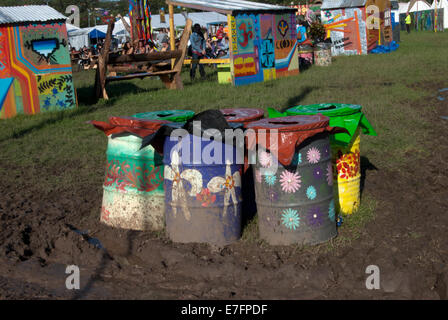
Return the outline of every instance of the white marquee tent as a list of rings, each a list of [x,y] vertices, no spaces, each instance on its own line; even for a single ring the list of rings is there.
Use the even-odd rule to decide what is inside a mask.
[[[100,34],[107,34],[107,25],[99,25],[94,27],[80,29],[75,27],[68,30],[69,42],[71,46],[77,49],[90,45],[90,34],[96,31]],[[193,13],[188,13],[188,18],[192,19],[193,24],[199,23],[202,27],[207,27],[211,24],[227,23],[227,18],[225,15],[214,12],[197,12]],[[113,32],[113,37],[117,39],[119,43],[123,43],[130,37],[121,19],[118,19],[115,24]],[[165,21],[163,24],[160,20],[160,15],[152,15],[152,19],[151,23],[153,30],[164,28],[169,28],[169,15],[165,15]],[[183,14],[174,14],[174,23],[176,27],[181,27],[185,26],[186,20]],[[128,25],[130,25],[130,21],[129,17],[124,17],[124,19]]]
[[[399,3],[399,12],[400,14],[408,12],[415,12],[420,11],[431,10],[431,6],[425,1],[421,0],[417,0],[412,6],[410,9],[411,2],[407,3]]]

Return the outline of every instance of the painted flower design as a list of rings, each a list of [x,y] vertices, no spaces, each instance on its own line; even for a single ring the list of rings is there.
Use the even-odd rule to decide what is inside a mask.
[[[223,216],[227,215],[227,209],[231,202],[233,203],[234,207],[234,214],[237,215],[238,201],[235,188],[237,187],[241,188],[241,175],[239,171],[236,171],[232,176],[231,169],[231,163],[227,162],[226,168],[226,172],[225,177],[218,176],[211,179],[207,186],[209,190],[213,193],[224,192],[224,203]]]
[[[317,207],[310,209],[307,215],[307,223],[309,226],[314,228],[319,227],[323,224],[324,219],[323,218],[324,215],[321,210]]]
[[[257,169],[256,171],[255,169],[255,177],[257,182],[260,183],[262,182],[262,178],[261,171]]]
[[[326,174],[327,180],[328,185],[331,186],[333,185],[333,167],[331,163],[328,163],[327,170]]]
[[[307,159],[310,163],[315,164],[319,162],[321,158],[321,156],[320,152],[317,148],[313,147],[314,148],[310,148],[307,153]]]
[[[165,166],[165,179],[173,182],[171,190],[172,196],[172,208],[174,216],[178,215],[177,214],[177,207],[180,206],[185,216],[186,220],[191,220],[191,215],[187,203],[187,193],[184,186],[183,179],[189,182],[191,186],[191,189],[188,196],[195,197],[201,192],[203,183],[202,175],[199,171],[191,169],[185,170],[181,173],[179,168],[180,164],[180,156],[177,151],[173,151],[172,155],[172,159],[171,166]]]
[[[270,186],[274,186],[277,180],[277,178],[275,174],[270,173],[265,175],[265,182]]]
[[[329,208],[328,215],[331,221],[335,222],[336,215],[335,208],[335,204],[333,199],[330,203]]]
[[[292,230],[296,230],[296,228],[298,228],[300,224],[300,218],[297,211],[289,208],[290,209],[285,209],[283,212],[281,220],[284,225],[288,228]]]
[[[347,179],[355,177],[359,174],[360,170],[360,154],[359,149],[352,153],[344,154],[339,150],[338,154],[338,158],[336,161],[337,170],[338,174],[341,179]]]
[[[279,196],[278,194],[275,190],[269,189],[267,196],[270,202],[277,202],[279,198]]]
[[[307,189],[306,194],[308,198],[308,199],[313,200],[316,198],[317,194],[317,192],[314,186],[309,186]]]
[[[270,153],[263,151],[262,150],[259,154],[259,161],[261,165],[265,168],[268,168],[272,166],[272,156]]]
[[[320,180],[322,179],[324,175],[323,171],[320,167],[316,167],[313,171],[313,175],[316,180]]]
[[[287,193],[293,193],[297,191],[300,188],[301,184],[301,178],[299,174],[297,173],[290,172],[286,170],[281,174],[280,179],[281,186],[283,191]]]
[[[212,194],[211,193],[209,189],[205,188],[199,193],[198,193],[196,197],[199,202],[201,202],[201,203],[203,207],[207,207],[216,201],[216,195]]]

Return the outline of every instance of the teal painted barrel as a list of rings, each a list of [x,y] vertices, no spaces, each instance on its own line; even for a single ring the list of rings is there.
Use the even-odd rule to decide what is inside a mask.
[[[129,133],[122,133],[115,135],[108,135],[108,141],[106,171],[106,175],[103,188],[104,189],[101,216],[101,222],[112,227],[135,230],[160,230],[164,228],[164,205],[165,195],[163,185],[164,168],[162,158],[151,145],[140,150],[143,138]],[[138,129],[145,128],[149,134],[156,132],[163,123],[147,120],[137,120],[127,119],[119,119],[120,122],[129,123],[130,127],[134,126]]]
[[[183,122],[188,120],[192,118],[195,114],[195,112],[190,110],[165,110],[161,111],[155,111],[143,113],[139,113],[132,116],[133,117],[141,119],[150,120],[163,120],[173,122]]]

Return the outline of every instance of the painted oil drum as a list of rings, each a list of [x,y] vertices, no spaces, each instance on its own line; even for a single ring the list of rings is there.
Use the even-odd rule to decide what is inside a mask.
[[[331,151],[329,133],[324,131],[310,136],[297,146],[292,140],[293,150],[293,159],[289,165],[282,165],[277,159],[275,155],[270,153],[267,149],[259,146],[255,154],[256,160],[254,169],[256,197],[258,212],[258,221],[260,237],[272,245],[309,244],[316,244],[325,242],[337,236],[336,219],[333,185],[333,174],[331,160]],[[270,126],[267,130],[278,128],[285,133],[285,137],[290,137],[294,134],[306,134],[307,128],[315,129],[321,126],[328,126],[328,118],[323,116],[299,116],[273,119],[268,119],[277,125]],[[261,127],[268,122],[253,122],[246,127],[250,129],[254,126]],[[291,119],[296,121],[289,125],[284,124]],[[325,124],[321,119],[327,119]]]
[[[313,48],[309,45],[300,45],[298,48],[299,62],[300,66],[305,67],[303,66],[307,67],[313,64],[314,63],[313,58]]]
[[[174,122],[183,122],[188,120],[192,118],[195,114],[195,112],[190,110],[165,110],[161,111],[156,111],[143,113],[139,113],[132,116],[133,117],[141,119],[152,120],[164,120]]]
[[[162,230],[164,226],[164,208],[163,169],[163,159],[150,145],[141,150],[142,138],[128,133],[122,133],[115,135],[108,135],[106,176],[103,188],[104,190],[101,214],[101,222],[112,227],[134,230]],[[137,121],[141,124],[146,121]]]
[[[220,110],[224,115],[228,123],[239,123],[246,124],[253,121],[257,121],[263,118],[264,116],[264,110],[259,108],[235,108],[231,109],[222,109]]]
[[[346,129],[350,134],[340,133],[331,137],[331,142],[333,158],[334,173],[337,178],[335,183],[336,203],[336,207],[341,214],[352,214],[358,210],[360,205],[361,156],[360,153],[360,137],[361,129],[364,134],[375,136],[377,135],[374,129],[362,112],[362,107],[358,105],[344,104],[335,104],[328,103],[324,104],[319,104],[298,106],[287,110],[287,115],[310,115],[320,113],[330,118],[330,126],[341,127]]]
[[[343,214],[352,214],[359,209],[361,197],[360,191],[361,181],[361,167],[360,144],[360,130],[358,129],[355,134],[351,143],[347,146],[343,146],[336,144],[332,144],[332,157],[334,165],[334,173],[337,177],[337,182],[335,185],[335,193],[338,200],[336,203],[337,210]]]
[[[315,46],[314,51],[314,62],[316,66],[327,66],[331,65],[332,61],[331,48],[331,44],[325,43],[319,43]]]
[[[166,197],[165,213],[167,234],[173,242],[186,243],[205,243],[217,245],[226,245],[238,240],[241,235],[241,176],[243,164],[244,153],[233,146],[216,141],[212,141],[192,135],[187,135],[178,140],[172,142],[170,137],[165,140],[164,150],[165,180],[164,184]],[[207,154],[219,155],[213,159]]]

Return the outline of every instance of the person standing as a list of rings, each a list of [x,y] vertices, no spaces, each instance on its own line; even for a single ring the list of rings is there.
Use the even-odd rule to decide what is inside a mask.
[[[412,22],[411,17],[409,13],[410,12],[407,12],[405,20],[406,28],[408,34],[410,33],[410,29],[411,23]]]
[[[216,33],[216,38],[217,36],[218,41],[222,41],[224,37],[224,28],[223,24],[220,24],[218,29]]]
[[[198,62],[200,59],[205,57],[206,51],[206,42],[200,26],[199,24],[195,24],[193,28],[192,36],[191,34],[190,39],[192,50],[192,66],[190,72],[190,78],[192,82],[195,78],[196,70],[199,64],[199,71],[202,79],[206,78],[205,77],[205,73],[204,66]]]

